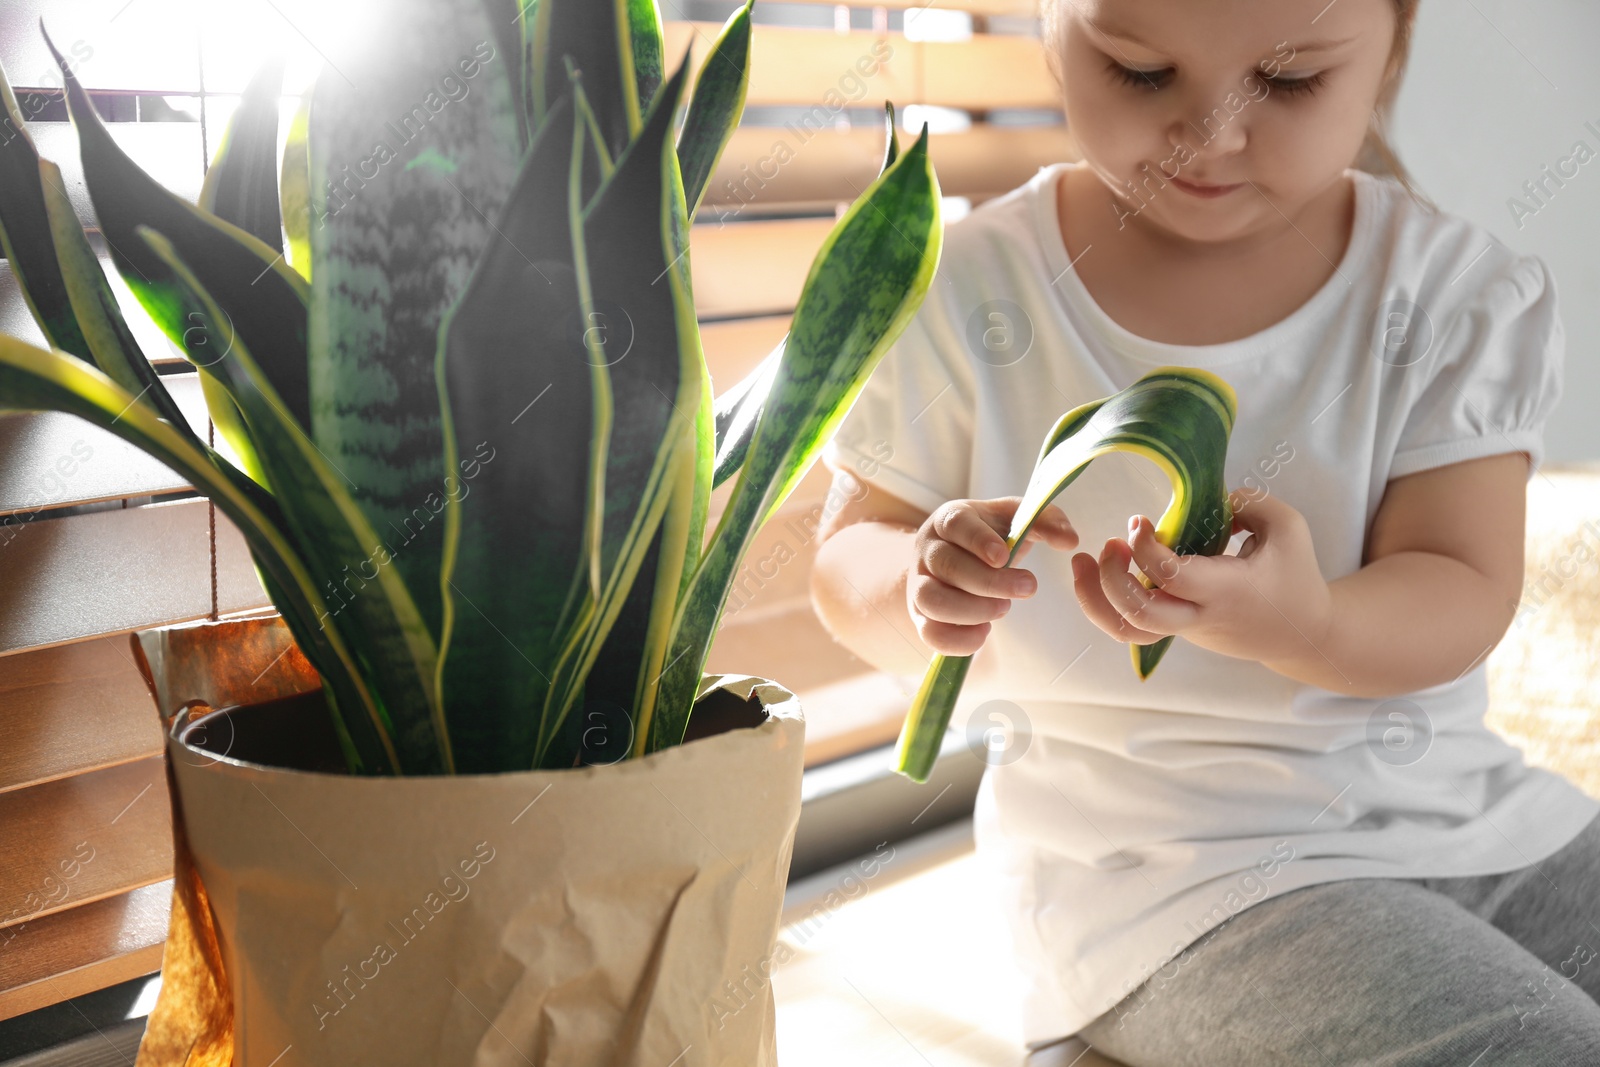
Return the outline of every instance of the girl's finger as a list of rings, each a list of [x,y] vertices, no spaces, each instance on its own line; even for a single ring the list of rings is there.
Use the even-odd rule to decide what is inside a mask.
[[[1122,642],[1150,643],[1166,635],[1147,633],[1131,623],[1113,607],[1105,594],[1099,568],[1094,557],[1086,553],[1077,553],[1072,558],[1075,593],[1086,618],[1112,637]]]
[[[1005,599],[1030,596],[1037,590],[1037,580],[1031,572],[1020,568],[996,566],[987,563],[959,545],[946,540],[938,540],[928,545],[922,554],[922,566],[930,575],[954,588],[979,597]]]
[[[940,510],[932,524],[932,532],[939,537],[964,549],[977,558],[994,566],[1004,565],[1009,552],[1005,533],[995,527],[999,521],[984,514],[971,502],[964,502]]]
[[[925,575],[909,577],[911,601],[916,610],[930,620],[964,626],[993,621],[1003,616],[1010,609],[1010,600],[978,596],[952,586],[938,579]]]
[[[1192,604],[1159,590],[1147,590],[1128,569],[1133,557],[1125,541],[1114,538],[1107,541],[1099,561],[1100,581],[1108,601],[1126,621],[1128,626],[1155,639],[1178,632],[1191,620],[1197,609]]]
[[[1078,546],[1079,539],[1078,534],[1063,511],[1058,506],[1050,505],[1042,511],[1026,535],[1025,543],[1035,540],[1044,540],[1054,548],[1069,550]]]
[[[1144,575],[1150,578],[1158,590],[1195,604],[1210,603],[1219,593],[1214,573],[1209,568],[1210,558],[1198,555],[1181,555],[1157,540],[1154,525],[1145,516],[1134,516],[1135,526],[1127,542],[1131,548],[1133,561]]]

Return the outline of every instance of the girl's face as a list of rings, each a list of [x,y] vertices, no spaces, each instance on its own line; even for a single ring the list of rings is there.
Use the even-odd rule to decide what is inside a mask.
[[[1277,227],[1337,180],[1358,154],[1389,65],[1396,21],[1395,0],[1061,0],[1060,47],[1067,121],[1087,165],[1115,193],[1124,224],[1196,242],[1221,242]],[[1231,191],[1207,199],[1184,190],[1173,178],[1204,185],[1237,185]]]

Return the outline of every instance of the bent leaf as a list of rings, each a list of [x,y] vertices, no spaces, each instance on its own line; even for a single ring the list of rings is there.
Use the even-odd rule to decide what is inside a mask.
[[[1203,369],[1166,366],[1154,369],[1117,394],[1074,408],[1063,415],[1046,435],[1036,465],[1008,532],[1008,566],[1040,513],[1097,457],[1112,452],[1127,452],[1148,457],[1169,477],[1173,495],[1155,530],[1157,540],[1179,554],[1219,555],[1231,538],[1232,512],[1224,479],[1226,452],[1238,409],[1234,389],[1220,377]],[[928,668],[899,736],[896,771],[921,783],[928,780],[972,658],[936,656]],[[1172,634],[1148,645],[1129,645],[1134,669],[1141,681],[1149,677],[1174,639]],[[1155,587],[1152,579],[1140,573],[1137,580],[1147,589]]]

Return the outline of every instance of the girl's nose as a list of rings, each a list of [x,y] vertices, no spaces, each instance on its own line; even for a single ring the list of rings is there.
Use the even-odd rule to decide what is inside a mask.
[[[1206,160],[1225,157],[1242,150],[1248,139],[1249,110],[1253,103],[1241,94],[1223,92],[1200,97],[1181,108],[1169,127],[1169,139],[1174,148],[1186,143],[1199,158],[1195,164],[1203,174]],[[1237,110],[1231,110],[1225,101],[1233,101]]]

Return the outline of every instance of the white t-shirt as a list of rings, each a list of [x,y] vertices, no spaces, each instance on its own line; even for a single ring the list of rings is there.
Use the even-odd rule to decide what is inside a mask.
[[[987,724],[1024,726],[984,772],[975,815],[976,845],[1008,917],[1025,983],[1024,1038],[1034,1046],[1074,1033],[1153,975],[1173,980],[1212,927],[1247,906],[1309,884],[1361,877],[1469,876],[1506,871],[1548,858],[1596,815],[1600,805],[1558,775],[1525,766],[1519,751],[1486,728],[1486,660],[1453,681],[1389,700],[1349,698],[1176,639],[1148,681],[1138,680],[1127,648],[1086,620],[1074,596],[1069,553],[1037,543],[1022,564],[1039,577],[1038,594],[1015,602],[989,636],[1003,683],[987,692],[966,688],[952,725],[975,737]],[[912,324],[876,369],[823,455],[879,488],[929,511],[951,499],[1022,495],[1045,433],[1066,409],[1113,394],[1163,363],[1208,368],[1235,387],[1239,407],[1225,465],[1226,485],[1274,492],[1307,517],[1322,575],[1330,581],[1358,570],[1369,528],[1389,478],[1493,454],[1525,450],[1539,464],[1546,418],[1563,391],[1564,336],[1553,279],[1539,257],[1518,255],[1477,225],[1418,207],[1396,181],[1352,170],[1357,200],[1352,238],[1335,275],[1291,316],[1246,339],[1200,347],[1157,343],[1129,333],[1100,310],[1068,262],[1053,194],[1065,163],[949,225],[937,278]],[[1150,460],[1118,452],[1095,459],[1057,499],[1092,556],[1137,513],[1157,520],[1170,500],[1170,484]]]

